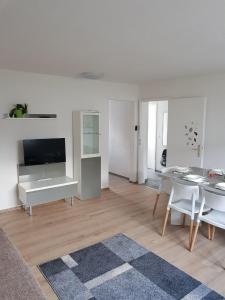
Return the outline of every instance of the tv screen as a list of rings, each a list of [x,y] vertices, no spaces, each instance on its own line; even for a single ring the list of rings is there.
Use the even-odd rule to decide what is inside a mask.
[[[37,139],[23,140],[24,160],[24,164],[27,165],[36,165],[54,163],[66,162],[65,147],[65,139],[63,138],[52,138],[50,139]]]

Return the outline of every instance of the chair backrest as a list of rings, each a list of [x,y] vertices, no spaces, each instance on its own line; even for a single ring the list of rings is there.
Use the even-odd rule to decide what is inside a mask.
[[[206,205],[210,208],[223,212],[225,212],[225,195],[221,195],[219,192],[217,193],[210,190],[206,188],[203,190],[203,194],[205,201],[205,205]]]
[[[198,200],[199,196],[199,186],[195,183],[190,182],[183,180],[177,179],[173,179],[172,182],[171,202],[171,203],[176,201],[180,199],[186,199],[192,201],[194,198],[194,200]]]
[[[164,192],[168,194],[170,194],[172,186],[171,179],[168,177],[161,177],[161,181],[160,183],[159,190],[160,192]],[[163,174],[174,170],[174,167],[164,167],[166,168],[162,168],[161,173]]]

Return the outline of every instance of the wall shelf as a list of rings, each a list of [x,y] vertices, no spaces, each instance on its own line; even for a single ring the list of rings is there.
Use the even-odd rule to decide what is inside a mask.
[[[57,115],[55,114],[26,114],[24,117],[20,118],[9,117],[9,114],[0,114],[0,119],[15,120],[25,120],[29,119],[32,120],[36,119],[34,120],[45,119],[56,119],[57,117]]]

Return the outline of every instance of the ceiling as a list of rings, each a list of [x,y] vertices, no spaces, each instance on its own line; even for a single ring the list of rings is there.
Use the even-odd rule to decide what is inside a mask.
[[[82,72],[89,72],[104,73],[104,80],[127,82],[141,82],[156,79],[174,78],[181,76],[225,72],[225,0],[219,0],[0,0],[0,68],[76,77]]]

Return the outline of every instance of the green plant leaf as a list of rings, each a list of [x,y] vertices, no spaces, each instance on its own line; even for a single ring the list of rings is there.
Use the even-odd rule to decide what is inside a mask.
[[[16,110],[21,110],[22,112],[22,114],[27,114],[28,110],[28,104],[24,103],[26,104],[18,104],[14,105],[12,109],[10,111],[9,116],[11,117],[15,117],[16,115]]]
[[[14,106],[14,108],[10,110],[9,116],[12,118],[14,116],[16,108]]]

